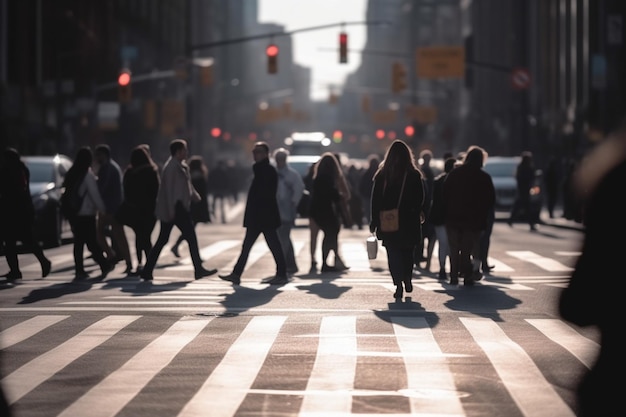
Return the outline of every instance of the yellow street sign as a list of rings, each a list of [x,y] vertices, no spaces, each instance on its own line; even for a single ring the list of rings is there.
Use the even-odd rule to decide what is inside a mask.
[[[421,47],[417,48],[416,59],[417,78],[424,79],[455,78],[464,78],[465,74],[465,49],[460,46],[441,46],[437,47]]]

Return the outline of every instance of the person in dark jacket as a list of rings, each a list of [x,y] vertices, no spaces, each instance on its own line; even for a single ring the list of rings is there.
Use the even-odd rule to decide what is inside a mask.
[[[33,226],[35,213],[30,191],[30,171],[21,159],[20,153],[13,148],[5,148],[0,166],[0,201],[0,235],[4,241],[5,256],[10,270],[5,276],[10,283],[22,278],[22,272],[20,272],[17,248],[17,241],[21,241],[25,248],[36,256],[41,266],[43,278],[50,273],[51,263],[45,255],[40,244],[35,238]]]
[[[94,153],[94,157],[98,167],[97,176],[97,182],[99,191],[105,206],[105,211],[98,211],[97,220],[97,235],[99,244],[107,254],[107,259],[113,264],[123,259],[126,263],[126,268],[125,273],[130,274],[132,270],[132,261],[128,243],[123,225],[118,222],[115,216],[123,200],[123,173],[116,161],[112,159],[110,147],[104,143],[96,146]],[[111,244],[109,245],[106,236],[109,229],[111,236]]]
[[[371,222],[371,215],[370,211],[371,207],[371,194],[373,186],[373,178],[378,169],[380,162],[379,155],[373,154],[368,157],[368,166],[362,175],[359,182],[359,193],[363,203],[365,217],[368,224]]]
[[[201,197],[200,201],[192,201],[190,207],[194,228],[197,223],[206,223],[211,222],[211,220],[208,203],[208,169],[200,155],[190,157],[188,162],[192,185]],[[182,233],[171,248],[172,253],[177,257],[180,257],[178,249],[184,239]]]
[[[133,210],[129,224],[135,235],[135,243],[137,262],[137,270],[130,275],[140,275],[142,269],[143,255],[146,259],[152,247],[151,236],[156,224],[155,208],[160,182],[159,169],[143,146],[137,146],[131,151],[130,164],[126,169],[123,177],[124,193],[124,200]]]
[[[72,165],[64,178],[63,187],[67,189],[76,189],[82,200],[81,205],[76,216],[69,220],[73,236],[73,253],[75,265],[75,280],[82,280],[90,277],[84,266],[84,247],[86,246],[91,253],[91,257],[97,262],[101,270],[100,278],[103,279],[114,269],[114,265],[105,258],[103,249],[97,241],[96,217],[98,212],[104,212],[106,208],[99,191],[96,177],[92,169],[93,157],[93,152],[90,147],[86,146],[80,148],[77,152]]]
[[[339,162],[333,153],[325,152],[315,166],[313,180],[313,188],[311,202],[311,218],[323,233],[322,248],[322,263],[321,272],[340,272],[348,269],[339,255],[338,247],[338,237],[343,219],[340,214],[341,206],[345,200],[345,193],[349,192],[346,186],[340,184],[346,184]],[[330,252],[334,252],[336,263],[332,266],[327,263]]]
[[[479,270],[481,265],[480,252],[480,238],[483,232],[487,228],[490,211],[495,203],[495,189],[490,175],[482,169],[483,164],[487,154],[483,149],[477,146],[471,146],[466,153],[463,163],[449,173],[444,183],[443,193],[445,210],[446,228],[450,252],[450,284],[457,285],[460,272],[464,277],[464,285],[473,285],[475,281],[479,280],[483,277]]]
[[[515,201],[511,209],[510,216],[508,222],[510,227],[519,215],[522,210],[525,214],[531,231],[536,230],[536,223],[539,221],[534,216],[531,209],[531,203],[530,192],[535,180],[535,170],[532,153],[527,151],[521,153],[521,160],[516,169],[515,175],[517,185]]]
[[[384,159],[374,177],[374,181],[371,202],[371,214],[370,231],[376,235],[386,249],[388,257],[388,267],[396,290],[394,295],[395,299],[402,299],[404,290],[410,293],[414,289],[411,282],[414,262],[413,257],[414,248],[422,240],[421,231],[420,214],[423,209],[425,194],[423,178],[422,174],[418,168],[413,153],[406,143],[400,140],[395,140],[388,149]],[[381,230],[380,214],[382,210],[395,209],[399,209],[399,227],[397,231],[385,232]]]
[[[558,304],[559,312],[562,318],[578,326],[598,328],[600,336],[600,347],[598,355],[590,369],[579,382],[577,394],[578,408],[576,415],[580,417],[611,416],[626,416],[626,403],[622,397],[623,384],[619,383],[626,365],[626,340],[623,333],[624,321],[623,297],[626,285],[623,260],[626,249],[624,238],[626,231],[626,201],[620,197],[626,182],[626,124],[622,132],[606,139],[586,156],[575,176],[577,195],[584,202],[584,220],[585,230],[580,255],[577,260],[568,285],[561,293]]]
[[[438,253],[439,264],[440,268],[438,276],[440,280],[447,280],[446,265],[446,261],[449,257],[449,247],[445,223],[445,209],[443,195],[443,186],[449,172],[456,166],[457,162],[455,158],[450,157],[444,161],[444,171],[436,177],[433,182],[433,186],[432,203],[430,211],[430,220],[435,230],[437,242],[439,242]]]
[[[285,285],[288,281],[284,253],[276,230],[282,225],[276,196],[278,185],[278,175],[276,169],[270,164],[269,157],[270,150],[267,142],[257,142],[252,150],[254,161],[253,169],[254,175],[248,194],[243,223],[246,231],[240,255],[231,273],[227,275],[218,275],[222,279],[239,285],[241,276],[244,270],[250,251],[260,234],[263,234],[276,264],[276,275],[266,283],[273,285]]]

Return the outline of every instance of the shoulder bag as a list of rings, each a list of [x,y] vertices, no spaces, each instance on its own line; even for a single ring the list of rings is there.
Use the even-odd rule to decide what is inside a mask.
[[[399,208],[403,194],[406,177],[406,172],[404,176],[400,193],[397,206],[396,208],[388,210],[380,210],[380,230],[383,232],[395,232],[399,230]],[[383,193],[384,196],[384,190]]]

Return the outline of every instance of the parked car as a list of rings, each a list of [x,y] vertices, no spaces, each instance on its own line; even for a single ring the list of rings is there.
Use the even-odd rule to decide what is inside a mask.
[[[30,189],[35,211],[35,234],[45,247],[56,247],[62,244],[62,235],[70,229],[67,220],[62,217],[60,210],[60,199],[63,189],[62,185],[66,174],[72,164],[72,160],[64,155],[59,154],[52,156],[23,156],[22,159],[30,171]]]
[[[514,203],[517,191],[517,183],[515,175],[516,169],[521,160],[519,156],[510,157],[494,156],[488,156],[484,164],[483,169],[491,175],[494,185],[496,193],[496,210],[510,210]],[[532,214],[534,218],[538,218],[543,204],[542,177],[542,171],[538,168],[535,173],[535,180],[530,192]],[[524,212],[523,216],[527,215]]]

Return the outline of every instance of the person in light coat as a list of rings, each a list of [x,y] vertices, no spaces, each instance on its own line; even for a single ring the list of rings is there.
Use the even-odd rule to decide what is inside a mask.
[[[170,144],[170,156],[164,165],[161,176],[161,183],[158,191],[155,214],[160,223],[160,232],[156,242],[150,251],[144,267],[140,275],[142,279],[149,281],[153,280],[153,271],[160,254],[168,240],[174,226],[178,227],[187,242],[194,267],[196,280],[217,273],[216,269],[207,270],[203,267],[199,252],[198,244],[190,209],[192,201],[200,201],[201,197],[192,185],[189,169],[185,161],[188,154],[187,142],[182,139],[175,139]]]
[[[278,235],[285,257],[287,273],[296,273],[298,270],[293,245],[290,235],[292,229],[295,224],[295,220],[297,216],[297,207],[299,202],[302,197],[305,187],[303,179],[299,173],[293,168],[289,166],[288,162],[289,151],[283,148],[278,148],[274,154],[274,159],[276,164],[278,177],[277,201],[281,220],[281,225],[278,229]]]

